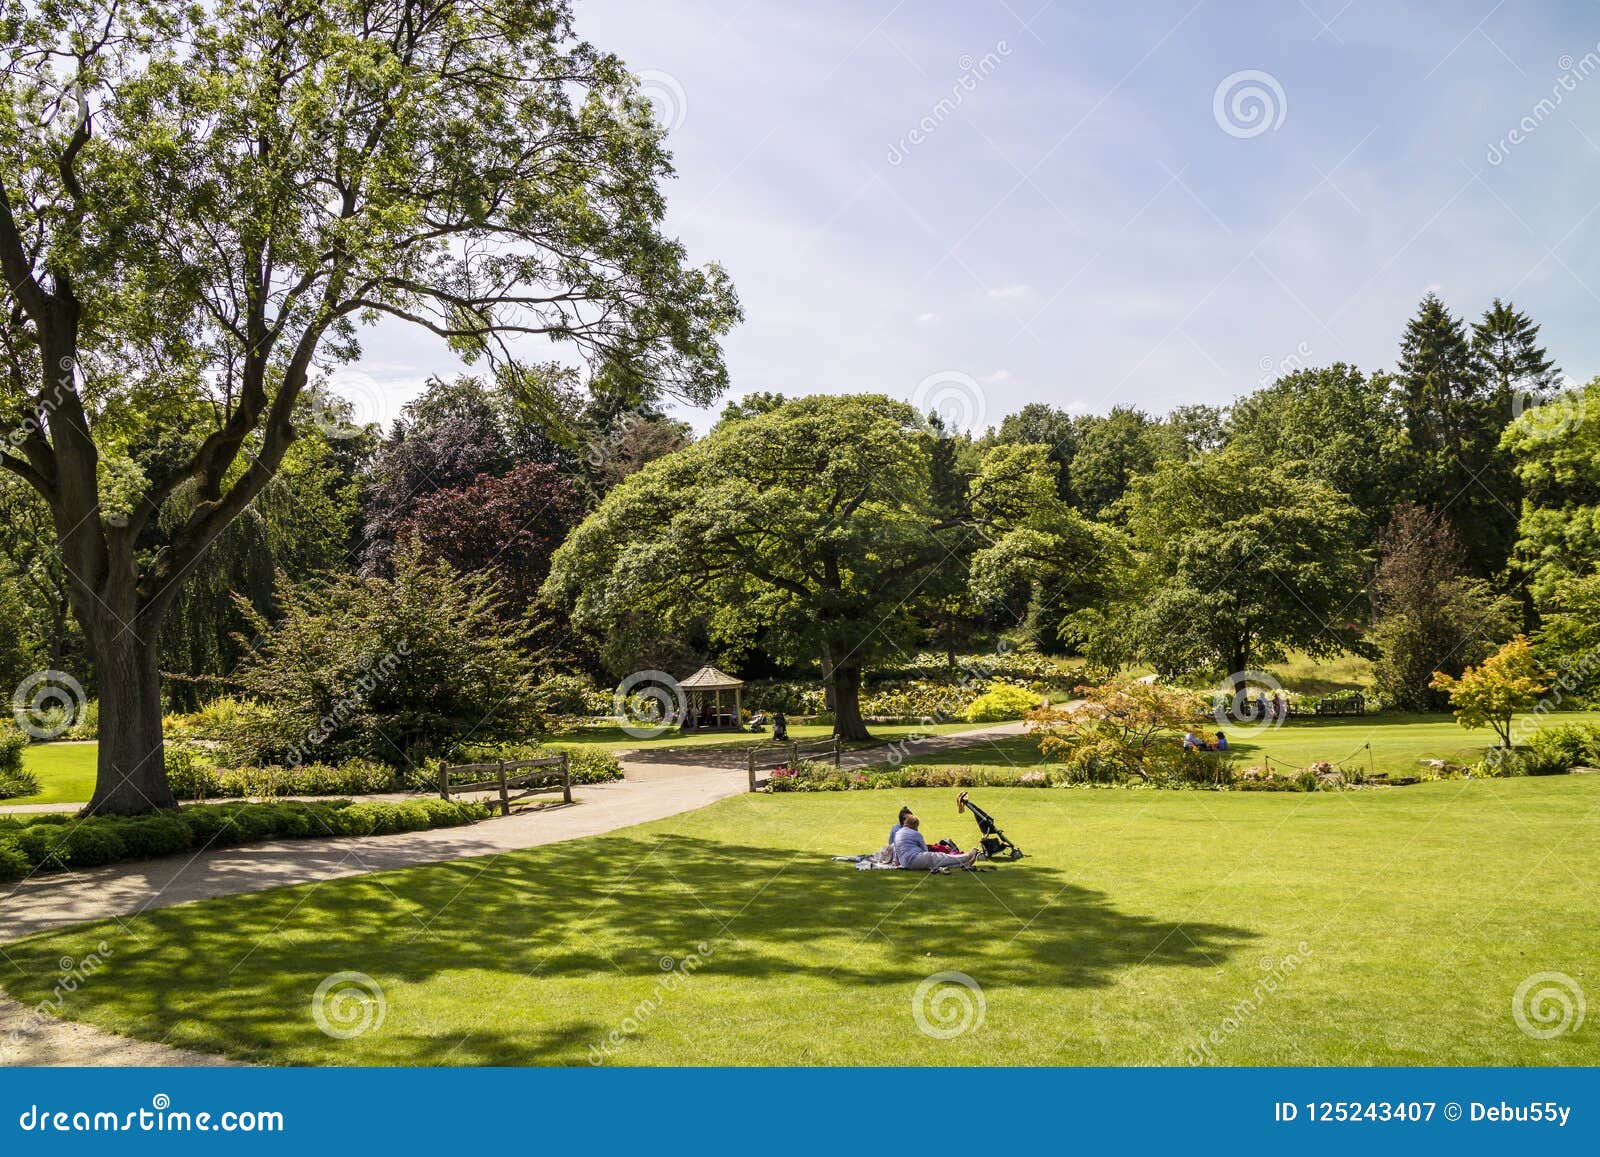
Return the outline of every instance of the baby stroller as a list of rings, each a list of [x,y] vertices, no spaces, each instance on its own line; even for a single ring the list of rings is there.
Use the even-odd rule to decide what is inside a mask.
[[[980,843],[987,857],[992,860],[1008,853],[1008,858],[1014,861],[1023,858],[1023,853],[997,826],[992,816],[970,801],[967,792],[961,792],[958,797],[958,814],[967,810],[972,813],[980,831]]]

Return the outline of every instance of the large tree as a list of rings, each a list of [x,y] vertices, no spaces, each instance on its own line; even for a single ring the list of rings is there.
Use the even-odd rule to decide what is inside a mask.
[[[163,768],[157,638],[186,575],[275,476],[296,435],[297,401],[323,365],[357,358],[359,326],[383,318],[428,329],[468,359],[489,358],[517,380],[523,339],[562,340],[600,361],[619,349],[667,391],[705,403],[725,388],[718,338],[737,318],[737,304],[721,270],[688,267],[682,247],[661,232],[669,159],[648,101],[617,59],[576,40],[565,0],[225,0],[189,6],[146,0],[55,0],[6,6],[0,24],[0,225],[1,321],[0,466],[28,481],[49,503],[72,598],[100,679],[102,737],[92,811],[134,813],[173,804]],[[181,492],[187,505],[180,521],[161,517]]]
[[[1131,561],[1115,588],[1117,593],[1094,640],[1094,656],[1108,662],[1143,660],[1166,676],[1199,671],[1242,674],[1295,648],[1320,656],[1364,647],[1356,620],[1363,617],[1365,554],[1360,533],[1361,517],[1347,499],[1325,483],[1248,457],[1239,448],[1229,448],[1192,461],[1169,460],[1135,482],[1127,500]]]
[[[1345,495],[1365,517],[1370,532],[1385,524],[1407,477],[1405,422],[1392,380],[1384,375],[1366,375],[1356,368],[1338,362],[1332,366],[1299,370],[1238,401],[1230,410],[1228,420],[1229,440],[1257,460],[1299,465],[1308,476],[1327,483]]]
[[[912,408],[879,395],[810,396],[759,414],[720,423],[706,438],[633,474],[611,492],[556,553],[546,588],[551,598],[572,607],[575,624],[600,633],[639,614],[671,630],[705,622],[714,642],[729,646],[747,645],[759,635],[764,647],[786,662],[820,661],[834,693],[837,733],[852,740],[868,737],[858,704],[864,669],[914,643],[911,601],[948,553],[930,518],[930,439]]]
[[[1512,460],[1500,448],[1501,433],[1512,416],[1513,394],[1510,382],[1499,377],[1502,359],[1493,353],[1503,345],[1481,335],[1475,344],[1462,322],[1452,315],[1436,294],[1428,293],[1403,333],[1397,373],[1413,456],[1410,497],[1425,508],[1445,515],[1459,528],[1469,568],[1477,577],[1496,578],[1505,566],[1515,540],[1520,491]]]

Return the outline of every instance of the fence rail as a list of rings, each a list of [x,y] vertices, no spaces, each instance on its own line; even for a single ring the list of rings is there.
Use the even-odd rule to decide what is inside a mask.
[[[759,777],[762,770],[769,772],[779,767],[794,767],[803,758],[830,758],[836,768],[842,765],[842,744],[838,737],[832,739],[758,746],[750,750],[747,761],[750,792],[757,792],[763,784],[770,782],[770,774],[765,778]]]
[[[566,751],[555,756],[529,760],[507,761],[443,766],[440,770],[439,789],[441,798],[448,801],[452,793],[497,790],[502,815],[510,815],[511,804],[545,791],[560,789],[565,803],[572,803],[570,760]],[[483,778],[463,783],[453,781],[455,774],[475,775]]]

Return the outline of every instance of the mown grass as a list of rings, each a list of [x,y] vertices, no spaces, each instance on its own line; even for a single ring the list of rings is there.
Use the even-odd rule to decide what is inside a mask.
[[[901,802],[918,809],[929,832],[969,840],[975,829],[946,791],[738,797],[668,821],[521,853],[392,872],[182,906],[7,944],[0,983],[28,1005],[51,996],[61,957],[82,958],[104,940],[111,952],[106,970],[62,998],[62,1014],[119,1032],[258,1061],[298,1064],[1186,1064],[1600,1064],[1600,1024],[1540,1041],[1524,1033],[1512,1013],[1513,994],[1532,973],[1561,972],[1595,996],[1594,865],[1600,855],[1600,775],[1439,783],[1402,789],[1297,795],[1116,790],[985,789],[980,799],[1029,857],[974,876],[860,872],[827,856],[875,848]],[[382,989],[382,1021],[345,1041],[319,1030],[310,1005],[320,982],[339,972],[363,972]],[[982,992],[952,989],[929,1013],[970,1011],[969,1030],[947,1041],[919,1032],[913,1002],[929,977],[956,970]]]
[[[3,800],[0,805],[86,802],[92,797],[96,774],[98,743],[63,743],[32,744],[23,750],[23,767],[37,777],[42,791],[34,795]]]

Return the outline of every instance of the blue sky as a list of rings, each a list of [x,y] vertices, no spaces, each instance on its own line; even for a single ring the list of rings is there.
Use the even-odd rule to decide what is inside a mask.
[[[1593,4],[1380,3],[1375,0],[1114,3],[972,0],[960,3],[576,0],[580,33],[628,61],[669,122],[678,175],[669,191],[669,225],[697,261],[718,260],[730,269],[748,318],[726,343],[735,393],[876,391],[946,405],[968,425],[990,424],[1032,399],[1095,413],[1124,402],[1156,411],[1195,401],[1222,404],[1297,365],[1346,360],[1374,370],[1391,364],[1403,322],[1430,288],[1458,312],[1476,316],[1497,293],[1531,312],[1565,372],[1584,381],[1600,367],[1600,12]],[[453,369],[449,355],[424,336],[387,329],[340,384],[372,416],[389,416],[429,373]],[[684,414],[703,429],[712,414]]]

